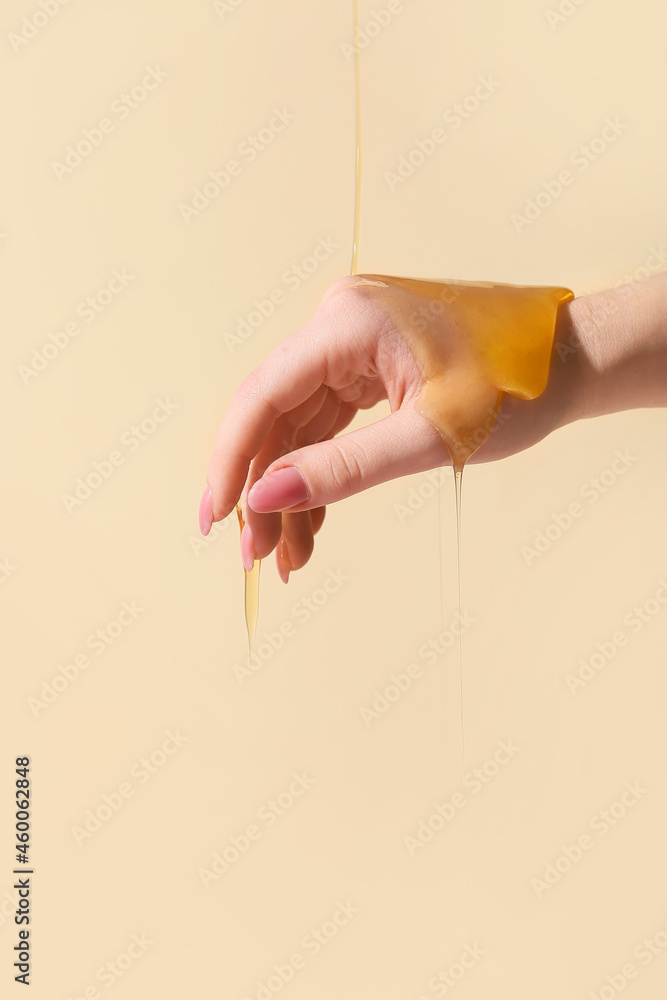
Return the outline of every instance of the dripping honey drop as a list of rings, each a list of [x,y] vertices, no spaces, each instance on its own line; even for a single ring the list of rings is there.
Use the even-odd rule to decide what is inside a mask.
[[[248,656],[252,654],[258,616],[259,604],[259,583],[261,560],[255,559],[252,570],[248,571],[244,569],[244,591],[245,617],[248,639]],[[236,504],[240,532],[242,532],[245,524],[242,513],[240,504]]]

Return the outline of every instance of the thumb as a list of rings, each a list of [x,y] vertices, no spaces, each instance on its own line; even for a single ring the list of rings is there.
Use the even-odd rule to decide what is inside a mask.
[[[296,512],[324,506],[389,480],[451,463],[447,450],[437,430],[412,407],[407,406],[374,423],[343,435],[295,450],[272,463],[249,491],[247,501],[251,509],[258,513],[288,510]]]

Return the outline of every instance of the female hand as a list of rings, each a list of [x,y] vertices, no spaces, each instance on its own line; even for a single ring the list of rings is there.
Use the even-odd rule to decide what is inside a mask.
[[[275,548],[279,574],[286,583],[290,571],[304,566],[312,552],[314,535],[322,525],[326,505],[390,479],[452,463],[439,431],[415,408],[423,383],[422,373],[381,297],[369,294],[356,276],[338,280],[325,294],[313,318],[271,352],[238,388],[220,427],[208,468],[207,483],[200,507],[200,529],[207,535],[212,523],[227,517],[240,500],[245,523],[240,546],[245,567],[250,570],[254,558],[265,558]],[[539,398],[527,401],[504,395],[495,427],[470,461],[488,461],[504,457],[533,445],[557,427],[581,417],[634,405],[661,405],[635,400],[617,389],[618,406],[601,387],[613,385],[619,366],[638,351],[601,330],[600,315],[609,327],[620,329],[634,296],[620,296],[613,290],[573,300],[560,307],[548,386]],[[358,410],[371,408],[386,399],[391,412],[371,425],[337,436],[350,424]],[[664,319],[667,283],[653,281]],[[452,319],[446,311],[439,318],[444,336],[451,335]],[[424,300],[414,293],[414,312],[417,317]],[[658,394],[665,391],[664,376]]]

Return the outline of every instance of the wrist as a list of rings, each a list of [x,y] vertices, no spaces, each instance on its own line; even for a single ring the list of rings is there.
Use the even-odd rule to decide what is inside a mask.
[[[579,297],[563,305],[559,311],[552,365],[562,380],[564,399],[561,424],[631,408],[667,406],[667,271],[644,280]]]

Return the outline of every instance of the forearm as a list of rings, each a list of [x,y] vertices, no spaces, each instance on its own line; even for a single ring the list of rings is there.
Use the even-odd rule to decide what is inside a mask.
[[[577,298],[561,308],[552,366],[564,369],[558,373],[568,385],[568,402],[562,423],[626,409],[667,406],[667,271],[641,281]]]

